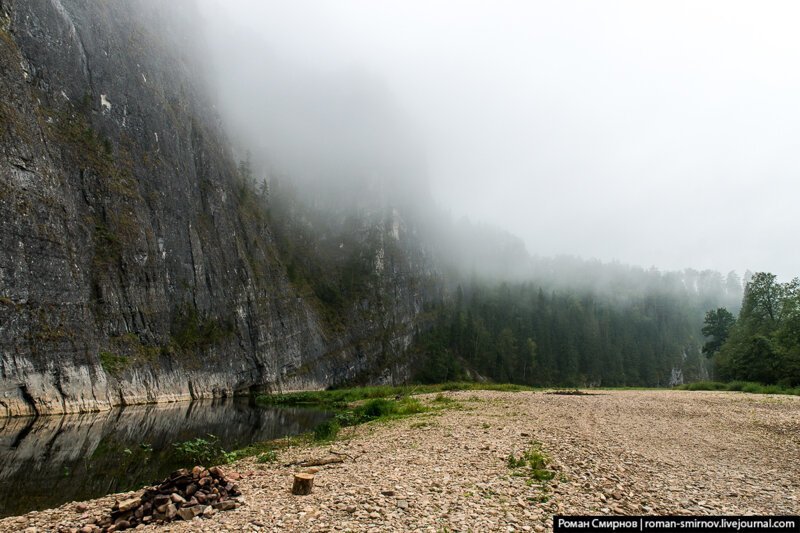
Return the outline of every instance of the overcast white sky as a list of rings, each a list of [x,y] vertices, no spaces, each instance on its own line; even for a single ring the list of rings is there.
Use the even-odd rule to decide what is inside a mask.
[[[261,34],[274,55],[312,70],[362,69],[383,80],[426,148],[430,179],[437,199],[454,213],[501,226],[525,239],[529,252],[540,255],[570,254],[666,269],[768,270],[786,279],[800,274],[800,254],[796,251],[800,212],[800,5],[795,2],[675,1],[531,1],[201,0],[222,9],[234,21]]]

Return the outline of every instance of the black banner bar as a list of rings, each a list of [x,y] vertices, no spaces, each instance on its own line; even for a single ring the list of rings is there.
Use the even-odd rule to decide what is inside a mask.
[[[708,532],[719,533],[800,533],[800,516],[607,516],[572,516],[556,515],[553,519],[553,529],[555,533],[602,532],[627,533],[651,533],[655,532],[666,533]]]

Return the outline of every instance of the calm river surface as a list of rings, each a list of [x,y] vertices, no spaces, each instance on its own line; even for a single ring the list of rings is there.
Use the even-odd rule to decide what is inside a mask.
[[[177,464],[172,444],[212,434],[218,437],[220,445],[227,450],[242,448],[252,443],[306,432],[331,416],[328,412],[307,409],[259,407],[248,403],[247,399],[222,401],[202,401],[152,406],[133,406],[102,413],[77,415],[0,419],[0,516],[23,514],[30,511],[58,506],[66,502],[85,500],[116,492],[132,490],[159,480],[181,465]]]

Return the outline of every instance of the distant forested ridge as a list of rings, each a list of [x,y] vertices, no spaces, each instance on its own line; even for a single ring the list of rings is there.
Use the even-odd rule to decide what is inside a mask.
[[[741,285],[734,273],[725,278],[718,273],[688,270],[680,273],[663,273],[621,266],[585,263],[585,271],[604,278],[602,285],[585,281],[571,288],[546,280],[542,282],[496,283],[485,281],[473,281],[459,286],[452,301],[437,314],[435,326],[419,340],[416,378],[425,383],[467,378],[545,386],[663,386],[707,378],[710,366],[701,352],[703,315],[710,302],[726,302],[733,307],[741,296]]]
[[[703,348],[704,353],[712,359],[719,379],[750,381],[794,387],[800,385],[800,279],[796,278],[786,283],[779,283],[775,275],[768,273],[757,273],[747,282],[740,312],[738,318],[725,308],[718,308],[707,312],[703,332],[708,339]]]

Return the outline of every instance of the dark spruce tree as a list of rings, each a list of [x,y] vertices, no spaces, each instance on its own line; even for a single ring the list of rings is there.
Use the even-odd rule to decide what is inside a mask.
[[[702,330],[703,335],[709,339],[703,346],[702,351],[707,357],[711,357],[715,355],[726,341],[736,321],[734,315],[724,308],[719,308],[707,312]]]

